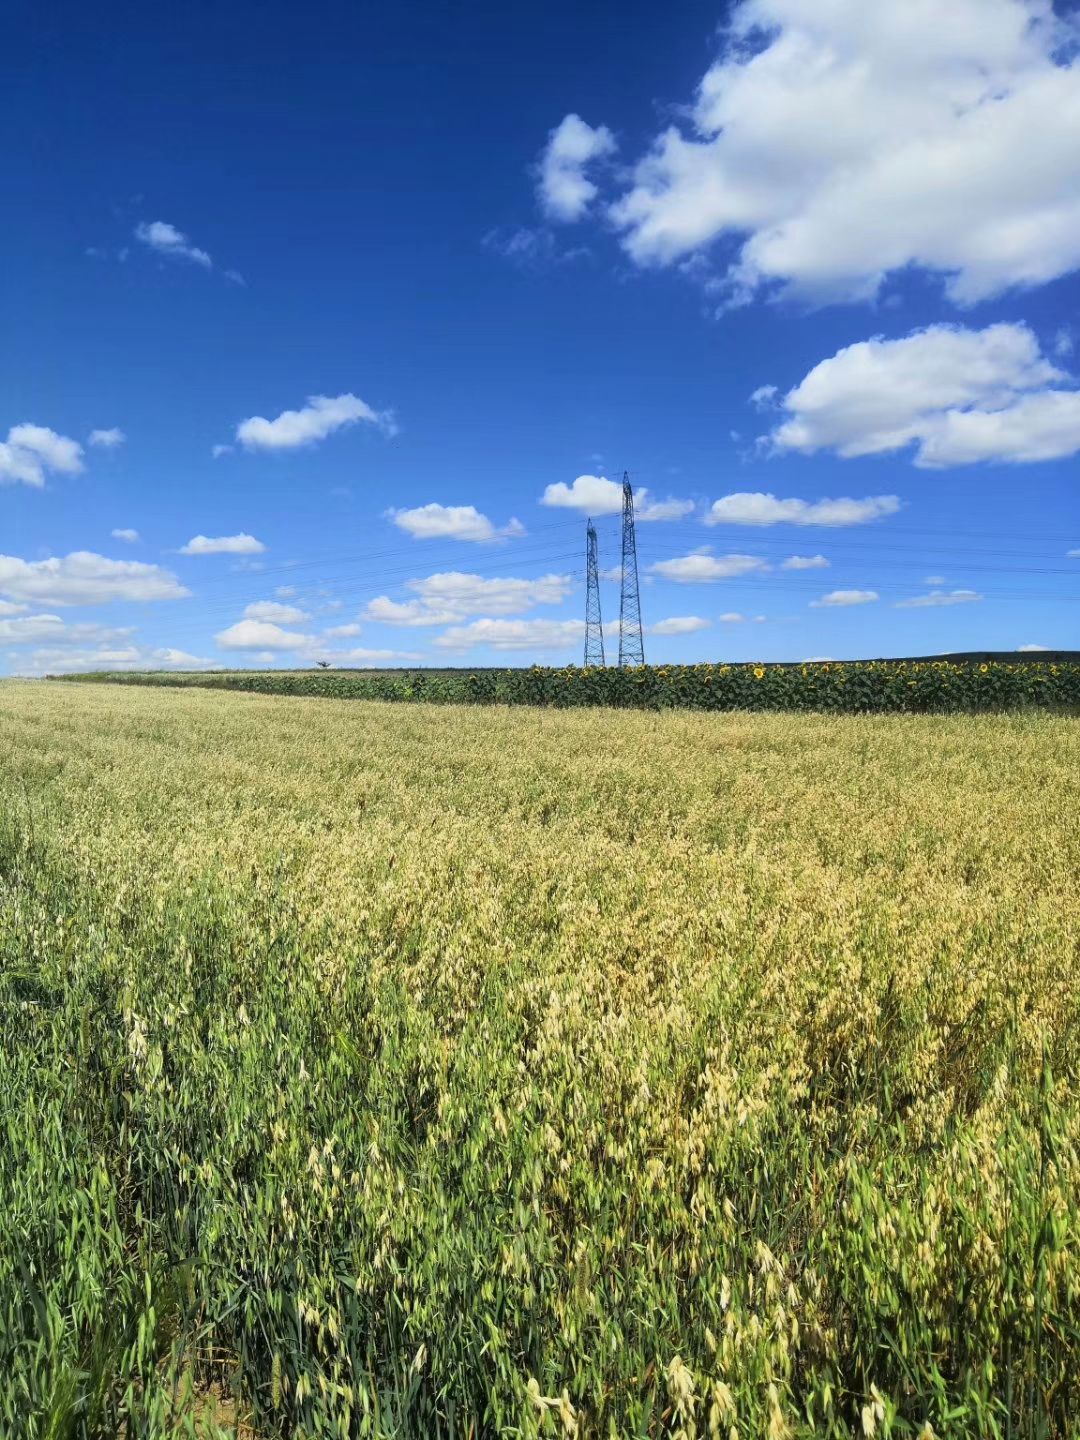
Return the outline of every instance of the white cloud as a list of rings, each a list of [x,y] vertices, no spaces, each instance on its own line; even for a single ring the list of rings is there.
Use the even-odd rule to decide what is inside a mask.
[[[8,617],[25,613],[30,607],[26,604],[0,600],[0,617]]]
[[[259,601],[248,604],[243,612],[244,618],[260,621],[267,621],[282,625],[302,623],[310,619],[310,615],[298,607],[270,601]]]
[[[1038,644],[1026,644],[1017,647],[1017,653],[1035,653],[1048,651],[1050,647]]]
[[[551,133],[540,160],[538,194],[542,208],[549,217],[560,222],[571,222],[581,219],[598,192],[595,184],[586,177],[585,170],[590,163],[613,154],[617,147],[614,137],[605,126],[591,127],[576,114],[568,114]]]
[[[229,444],[214,444],[211,449],[212,458],[216,459],[222,456],[233,452],[234,447]]]
[[[265,552],[266,546],[256,538],[246,533],[242,532],[233,536],[211,537],[200,534],[193,537],[178,552],[185,555],[233,554],[244,555],[259,554]]]
[[[333,398],[319,395],[309,397],[304,409],[284,411],[272,420],[259,416],[250,417],[239,423],[236,429],[236,440],[248,449],[279,450],[298,448],[318,442],[338,430],[360,422],[373,424],[389,436],[397,433],[392,411],[378,412],[350,392]]]
[[[135,529],[131,528],[117,528],[110,532],[112,538],[128,543],[137,543],[140,538],[139,532]]]
[[[309,658],[329,659],[334,665],[375,665],[393,662],[416,661],[424,658],[419,652],[397,651],[391,649],[358,647],[344,650],[321,649],[316,642],[310,649]]]
[[[670,498],[663,501],[653,501],[646,498],[650,492],[643,490],[635,494],[635,515],[637,520],[648,522],[653,521],[671,521],[680,519],[692,513],[695,507],[693,501]]]
[[[58,615],[43,613],[0,620],[0,642],[12,644],[81,644],[108,643],[123,639],[132,633],[130,628],[108,628],[95,623],[68,624]]]
[[[116,448],[126,442],[126,434],[118,426],[106,429],[95,429],[90,432],[88,442],[89,446],[110,449]]]
[[[707,546],[683,557],[653,563],[649,568],[651,572],[680,583],[698,583],[718,581],[769,569],[768,564],[760,558],[742,554],[713,555]]]
[[[530,651],[567,650],[579,644],[584,633],[584,621],[570,620],[480,618],[466,625],[452,627],[434,640],[435,645],[448,650],[463,650],[485,645],[497,650]]]
[[[587,474],[578,476],[569,487],[565,482],[558,482],[547,485],[539,503],[546,506],[575,509],[587,514],[598,516],[620,513],[622,508],[622,485],[606,478]]]
[[[211,668],[215,662],[171,647],[146,649],[134,644],[123,646],[105,646],[94,649],[41,648],[32,652],[25,662],[20,662],[20,674],[34,676],[46,674],[77,673],[93,671],[114,671]]]
[[[711,624],[710,620],[696,616],[677,616],[664,619],[650,626],[646,627],[649,634],[660,636],[674,636],[692,633],[708,628]]]
[[[592,475],[580,475],[569,486],[564,482],[551,483],[545,489],[539,503],[549,507],[574,509],[584,514],[598,517],[622,512],[622,484],[603,477]],[[635,518],[644,521],[664,521],[680,519],[691,513],[695,507],[693,501],[668,498],[662,501],[653,501],[647,488],[642,487],[634,492]]]
[[[442,625],[451,623],[459,617],[452,612],[435,610],[420,600],[398,602],[385,595],[375,598],[367,604],[363,613],[366,620],[381,623],[414,627]]]
[[[781,562],[781,569],[800,571],[816,569],[829,568],[831,562],[821,554],[810,556],[793,555]]]
[[[1080,558],[1080,549],[1070,549],[1067,553],[1066,558]]]
[[[1073,24],[1056,16],[1047,0],[826,0],[745,0],[733,10],[723,52],[700,82],[688,132],[671,125],[658,136],[611,213],[631,257],[641,265],[668,265],[704,251],[723,237],[740,247],[718,284],[731,304],[747,300],[761,287],[785,287],[817,299],[872,299],[886,277],[914,265],[942,276],[951,299],[966,305],[1016,285],[1039,285],[1080,265],[1080,71]]]
[[[880,337],[850,345],[817,365],[781,401],[787,417],[767,438],[773,450],[810,453],[829,448],[844,458],[894,452],[914,445],[916,466],[935,468],[988,461],[1025,462],[1059,458],[1080,451],[1080,391],[1053,386],[1067,377],[1041,354],[1037,338],[1025,324],[1000,324],[979,331],[939,324],[892,341]]]
[[[363,648],[335,649],[330,642],[336,639],[351,638],[360,632],[360,626],[356,624],[333,627],[318,635],[288,629],[268,619],[244,618],[216,634],[215,639],[219,649],[248,652],[247,660],[271,661],[284,653],[291,653],[300,661],[326,660],[338,665],[365,664],[418,659],[423,658],[412,652]]]
[[[926,595],[914,597],[896,602],[895,608],[922,608],[953,605],[981,601],[984,596],[970,589],[955,589],[948,592],[940,590],[933,590]]]
[[[718,617],[719,622],[727,624],[742,623],[745,621],[745,617],[739,612],[725,612]],[[756,617],[761,621],[765,617]]]
[[[562,247],[550,226],[535,227],[498,227],[487,232],[482,238],[483,244],[524,270],[541,272],[559,265],[568,264],[587,256],[590,252],[587,246]]]
[[[443,572],[408,582],[408,588],[416,592],[424,602],[434,607],[450,609],[461,615],[484,613],[497,616],[518,613],[538,605],[559,603],[571,592],[572,582],[570,575],[550,574],[535,578],[504,577],[486,578],[473,574],[457,572]]]
[[[524,528],[514,517],[503,527],[497,528],[488,517],[471,505],[457,506],[445,506],[434,502],[414,508],[391,509],[385,513],[401,529],[418,539],[452,539],[482,543],[519,536],[525,533]]]
[[[12,556],[0,555],[0,594],[40,604],[57,605],[95,604],[116,601],[144,602],[182,598],[191,594],[170,572],[156,565],[141,562],[112,560],[92,552],[78,551],[65,556],[30,562]]]
[[[71,474],[79,473],[83,469],[81,445],[72,439],[61,435],[49,428],[31,423],[21,423],[10,428],[6,442],[0,442],[0,484],[23,483],[36,488],[43,487],[48,472]]]
[[[509,577],[486,578],[462,572],[441,572],[422,579],[409,580],[406,586],[420,598],[401,602],[381,595],[365,606],[364,618],[377,622],[406,626],[429,626],[450,624],[473,615],[500,616],[518,614],[539,605],[561,603],[570,593],[574,583],[569,575],[550,574],[532,579]]]
[[[867,497],[861,500],[845,498],[810,501],[797,498],[780,499],[770,493],[752,492],[737,492],[721,498],[713,503],[705,517],[706,525],[729,524],[767,526],[777,524],[808,526],[842,527],[867,523],[897,513],[901,507],[897,496]]]
[[[873,602],[879,599],[878,593],[871,590],[845,589],[831,592],[819,599],[810,602],[811,608],[842,607],[858,605]]]
[[[253,619],[242,619],[215,635],[216,644],[222,649],[282,651],[301,649],[313,643],[314,637],[300,632],[289,631],[270,621]]]
[[[945,584],[945,577],[936,575],[925,577],[923,583],[932,587],[939,587]]]
[[[279,598],[284,599],[294,597],[297,593],[296,587],[291,585],[281,585],[276,588],[274,593]]]
[[[207,252],[191,244],[187,236],[168,222],[155,221],[137,225],[134,233],[136,239],[160,255],[190,261],[206,269],[212,268],[211,257]]]

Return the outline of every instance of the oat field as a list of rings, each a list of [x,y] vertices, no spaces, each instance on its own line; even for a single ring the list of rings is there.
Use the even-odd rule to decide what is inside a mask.
[[[1067,716],[841,716],[399,706],[215,692],[13,682],[0,685],[0,1428],[3,1437],[710,1437],[737,1440],[886,1436],[1063,1440],[1079,1433],[1080,1359],[1080,722]]]

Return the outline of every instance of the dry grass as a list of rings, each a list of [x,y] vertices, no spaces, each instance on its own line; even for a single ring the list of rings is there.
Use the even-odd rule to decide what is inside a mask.
[[[1067,717],[843,717],[391,707],[200,692],[7,684],[0,688],[0,1025],[0,1085],[11,1100],[0,1179],[0,1363],[23,1414],[76,1413],[100,1372],[102,1424],[178,1426],[175,1366],[199,1355],[204,1379],[237,1387],[264,1434],[610,1434],[1064,1436],[1080,1402],[1080,1112],[1075,1085],[1080,1052],[1079,726]]]

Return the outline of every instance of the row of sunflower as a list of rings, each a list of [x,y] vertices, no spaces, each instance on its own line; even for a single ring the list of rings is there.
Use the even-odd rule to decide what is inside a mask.
[[[958,662],[944,661],[817,662],[798,665],[706,664],[617,668],[539,667],[474,671],[353,672],[345,671],[85,674],[61,678],[144,685],[197,686],[297,696],[411,702],[536,705],[560,707],[607,706],[620,708],[917,713],[981,712],[1034,707],[1070,710],[1080,705],[1080,664],[1073,662]]]

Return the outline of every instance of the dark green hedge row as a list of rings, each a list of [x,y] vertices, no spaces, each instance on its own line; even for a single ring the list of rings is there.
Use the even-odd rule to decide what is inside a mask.
[[[872,661],[809,663],[802,665],[677,665],[620,669],[545,668],[394,674],[333,672],[101,673],[59,677],[69,680],[167,686],[196,686],[282,695],[411,702],[667,708],[866,712],[975,712],[1027,707],[1080,708],[1080,663],[981,663]]]

